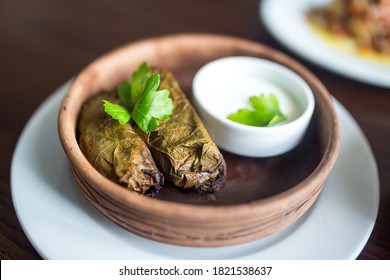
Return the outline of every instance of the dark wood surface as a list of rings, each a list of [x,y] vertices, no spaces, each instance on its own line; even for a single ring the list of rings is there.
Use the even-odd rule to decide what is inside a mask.
[[[144,0],[140,1],[124,0],[105,1],[101,0],[37,0],[33,1],[19,0],[0,0],[0,117],[1,121],[0,142],[0,259],[41,259],[25,235],[18,221],[12,202],[10,180],[11,162],[16,143],[24,126],[38,106],[60,86],[76,74],[87,64],[97,57],[125,43],[154,36],[179,33],[214,33],[235,36],[259,42],[283,51],[301,62],[321,79],[331,93],[346,107],[356,120],[370,143],[378,165],[380,185],[380,207],[377,221],[372,234],[358,259],[390,259],[390,90],[369,85],[345,78],[323,69],[296,55],[280,44],[270,35],[259,18],[259,0],[228,1],[224,0],[170,1]]]

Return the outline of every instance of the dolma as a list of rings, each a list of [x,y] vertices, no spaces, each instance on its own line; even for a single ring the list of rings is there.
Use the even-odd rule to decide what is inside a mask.
[[[147,146],[141,138],[135,131],[133,126],[129,123],[122,125],[108,115],[104,112],[103,103],[104,99],[114,103],[119,103],[115,92],[106,92],[96,96],[84,104],[80,115],[78,128],[80,149],[92,165],[102,174],[109,179],[122,185],[138,193],[152,196],[159,191],[163,183],[163,175],[159,172]]]
[[[224,185],[226,166],[223,156],[209,135],[199,117],[182,90],[171,72],[159,69],[153,69],[154,72],[160,74],[160,89],[168,89],[173,100],[174,104],[174,111],[168,120],[160,121],[157,132],[143,133],[139,128],[137,131],[145,141],[149,148],[157,165],[167,180],[169,180],[178,187],[185,189],[195,188],[199,193],[214,192],[220,190]]]

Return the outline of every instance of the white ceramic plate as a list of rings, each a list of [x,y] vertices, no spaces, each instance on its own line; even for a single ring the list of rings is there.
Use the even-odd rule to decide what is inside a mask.
[[[296,0],[292,1],[280,0],[262,0],[260,7],[260,16],[267,28],[276,39],[299,55],[319,65],[344,76],[374,85],[390,88],[390,63],[380,62],[360,57],[355,54],[346,52],[335,47],[328,43],[317,34],[313,30],[307,23],[304,16],[306,11],[312,7],[324,5],[331,0]]]
[[[339,157],[322,193],[312,208],[299,220],[284,230],[267,238],[246,244],[219,248],[190,248],[165,244],[143,238],[126,231],[102,215],[83,197],[73,179],[70,168],[57,136],[57,116],[60,103],[69,85],[69,82],[58,90],[39,107],[27,124],[22,133],[15,149],[11,170],[11,184],[13,201],[18,218],[26,235],[41,256],[46,259],[235,259],[355,259],[366,243],[372,231],[377,215],[379,203],[379,184],[375,160],[365,137],[349,113],[335,100],[336,108],[341,124],[341,149]]]

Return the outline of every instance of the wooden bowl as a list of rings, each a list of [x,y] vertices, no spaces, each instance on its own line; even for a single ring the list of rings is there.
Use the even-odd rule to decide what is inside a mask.
[[[184,34],[149,39],[126,45],[94,61],[75,78],[62,103],[59,114],[58,126],[60,139],[82,193],[95,208],[115,223],[132,232],[150,239],[173,244],[198,247],[216,247],[243,243],[259,239],[279,231],[297,220],[313,204],[320,193],[337,157],[339,146],[339,136],[338,123],[329,93],[320,81],[300,64],[282,53],[260,44],[242,39],[216,35],[196,34]],[[184,191],[167,184],[155,198],[142,196],[128,190],[106,179],[91,166],[80,150],[76,137],[76,127],[80,108],[87,99],[101,91],[112,89],[131,74],[141,62],[147,61],[150,65],[165,68],[172,71],[187,94],[191,96],[192,79],[197,70],[207,62],[221,57],[241,55],[259,57],[280,63],[298,73],[310,86],[315,96],[316,106],[312,121],[302,143],[292,151],[283,155],[265,159],[241,157],[222,151],[227,163],[227,178],[225,188],[213,196],[203,196],[191,191]]]

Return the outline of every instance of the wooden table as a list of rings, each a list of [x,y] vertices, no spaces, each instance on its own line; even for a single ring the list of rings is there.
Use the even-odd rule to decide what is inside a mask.
[[[197,32],[230,35],[257,41],[283,51],[301,62],[322,80],[328,89],[349,111],[357,121],[368,139],[377,161],[380,180],[380,207],[377,222],[369,240],[358,259],[390,259],[390,90],[369,85],[345,78],[323,69],[295,55],[276,41],[266,30],[259,18],[259,0],[198,0],[194,1],[120,0],[113,1],[95,0],[45,0],[25,1],[1,0],[0,5],[0,116],[1,122],[0,143],[0,255],[1,259],[37,259],[41,258],[28,240],[19,223],[12,203],[10,185],[10,173],[12,156],[19,136],[25,124],[37,107],[61,85],[75,75],[86,65],[97,57],[123,44],[148,37],[178,33]]]

